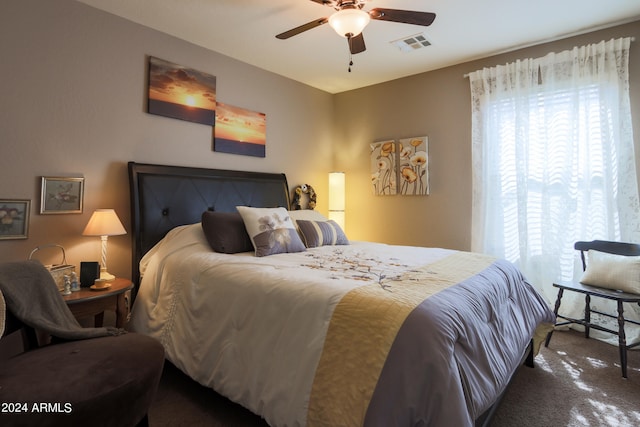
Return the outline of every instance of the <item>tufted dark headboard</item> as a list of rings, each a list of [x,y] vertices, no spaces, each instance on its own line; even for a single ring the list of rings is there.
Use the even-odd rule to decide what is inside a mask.
[[[132,239],[132,280],[136,286],[140,285],[139,262],[143,255],[165,236],[168,231],[177,226],[200,222],[202,213],[208,209],[223,212],[234,212],[236,206],[268,207],[289,206],[289,192],[286,175],[279,174],[146,164],[128,162],[130,187]]]

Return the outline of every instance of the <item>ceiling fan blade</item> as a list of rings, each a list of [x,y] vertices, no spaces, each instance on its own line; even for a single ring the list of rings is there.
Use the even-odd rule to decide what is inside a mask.
[[[365,43],[364,41],[363,34],[361,33],[356,36],[348,38],[349,47],[351,54],[357,54],[365,51],[366,49]]]
[[[276,35],[276,38],[284,40],[301,33],[319,26],[324,24],[328,22],[328,18],[320,18],[284,32],[280,34]]]
[[[435,13],[402,10],[381,8],[375,8],[368,12],[371,18],[376,20],[389,21],[424,26],[428,26],[432,24],[436,17]]]

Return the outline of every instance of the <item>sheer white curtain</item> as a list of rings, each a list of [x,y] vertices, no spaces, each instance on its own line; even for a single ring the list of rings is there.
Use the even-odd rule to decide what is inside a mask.
[[[640,242],[640,216],[629,97],[628,59],[630,38],[623,38],[549,54],[541,58],[522,60],[501,66],[479,70],[469,75],[472,98],[472,141],[473,187],[472,250],[500,256],[517,264],[531,282],[553,303],[558,292],[551,284],[558,280],[578,280],[582,273],[581,265],[573,245],[575,241],[596,239]],[[564,294],[561,312],[577,316],[583,311],[583,299]],[[616,314],[614,305],[593,299],[593,308]],[[612,335],[600,334],[606,341],[618,342]],[[638,306],[630,317],[640,319]],[[627,338],[634,339],[640,335],[636,329]],[[616,321],[602,321],[617,329]],[[628,306],[625,311],[632,312],[635,308]]]

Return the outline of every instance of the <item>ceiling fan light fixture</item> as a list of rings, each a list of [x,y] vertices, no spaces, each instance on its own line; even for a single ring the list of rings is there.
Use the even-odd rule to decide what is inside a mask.
[[[335,30],[337,34],[343,37],[354,37],[361,33],[370,21],[370,17],[368,13],[359,9],[343,9],[330,16],[328,20],[329,25]]]

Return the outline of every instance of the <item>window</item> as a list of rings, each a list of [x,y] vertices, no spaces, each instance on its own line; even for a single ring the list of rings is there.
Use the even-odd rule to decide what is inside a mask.
[[[578,88],[572,93],[566,90],[545,91],[543,87],[526,98],[526,117],[518,119],[514,113],[515,99],[490,102],[488,114],[496,129],[495,136],[496,161],[495,191],[499,192],[494,198],[501,200],[502,217],[496,216],[486,222],[498,219],[498,224],[491,225],[491,229],[499,233],[502,239],[492,239],[487,244],[499,246],[503,257],[517,263],[522,256],[521,247],[528,247],[524,256],[542,256],[549,243],[547,234],[560,241],[565,231],[566,221],[575,222],[584,213],[584,222],[579,228],[578,235],[621,240],[619,218],[616,211],[608,212],[605,183],[610,176],[614,197],[617,197],[617,179],[605,162],[619,163],[615,145],[608,154],[602,136],[600,95],[601,88],[590,84]],[[561,280],[573,280],[573,247],[564,254],[560,268]],[[526,143],[517,144],[516,129],[526,133]],[[572,233],[566,236],[570,246],[580,238]],[[518,120],[525,120],[529,126],[518,126]],[[521,218],[518,211],[524,205],[525,209]],[[519,184],[525,187],[526,191],[518,191]]]
[[[528,59],[471,73],[472,111],[473,193],[472,250],[496,255],[516,263],[532,283],[551,301],[555,301],[556,291],[552,286],[553,281],[578,279],[581,274],[581,265],[573,247],[574,241],[596,239],[640,242],[639,206],[628,88],[628,48],[631,40],[627,38],[586,46],[536,59]]]

